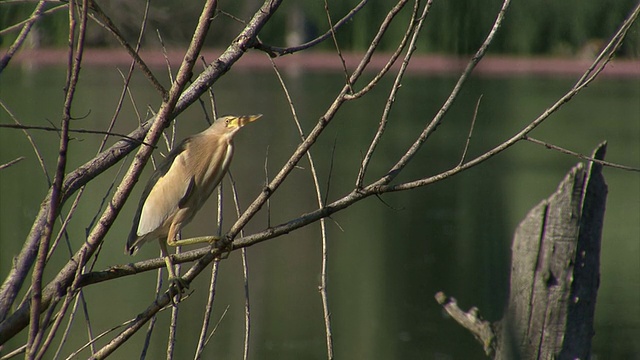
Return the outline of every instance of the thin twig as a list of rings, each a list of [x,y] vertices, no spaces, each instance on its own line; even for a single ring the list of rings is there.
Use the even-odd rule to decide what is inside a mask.
[[[95,1],[91,0],[91,7],[93,11],[91,18],[110,32],[133,59],[144,75],[151,83],[162,97],[163,100],[167,100],[168,94],[167,90],[162,85],[153,74],[144,61],[140,57],[138,53],[138,47],[134,50],[111,20],[102,10]]]
[[[62,114],[61,136],[56,171],[52,187],[51,206],[47,215],[47,219],[39,246],[36,260],[32,276],[32,288],[30,324],[28,336],[26,359],[33,359],[37,356],[43,334],[40,324],[40,317],[42,293],[42,280],[51,238],[52,230],[57,213],[57,209],[60,205],[62,183],[64,178],[66,166],[69,137],[68,136],[69,123],[72,117],[70,111],[79,77],[80,67],[84,45],[84,37],[86,33],[87,13],[87,6],[88,0],[83,0],[81,9],[79,30],[77,40],[75,35],[76,21],[74,12],[75,6],[69,3],[69,47],[68,68],[65,99]]]
[[[78,299],[79,297],[81,303],[84,317],[86,325],[88,340],[91,341],[94,339],[93,327],[91,323],[90,317],[89,315],[88,304],[84,295],[84,293],[80,288],[78,295]],[[92,355],[96,350],[95,343],[91,342],[90,349]],[[84,273],[84,268],[83,271]]]
[[[272,57],[283,56],[283,55],[292,54],[299,51],[305,50],[319,44],[329,38],[341,27],[352,19],[366,4],[369,0],[362,0],[346,15],[322,35],[308,42],[297,46],[287,47],[280,47],[270,46],[258,41],[254,48],[264,51]]]
[[[0,170],[6,169],[7,168],[25,159],[25,157],[23,156],[21,156],[4,164],[0,165]]]
[[[333,143],[331,150],[329,166],[327,179],[326,184],[325,196],[322,200],[322,203],[327,203],[331,188],[331,180],[333,175],[335,156],[337,145],[337,135]]]
[[[71,129],[67,132],[72,133],[76,133],[93,134],[113,136],[120,137],[130,141],[154,148],[156,147],[148,143],[127,135],[108,131],[93,130],[79,129]],[[37,126],[17,124],[0,124],[0,128],[7,128],[27,130],[34,130],[53,131],[59,133],[63,130],[62,129],[54,127]]]
[[[127,93],[131,94],[129,89],[129,85],[136,63],[134,58],[129,67],[126,77],[123,77],[124,81],[123,88],[117,103],[115,110],[108,127],[107,128],[107,132],[111,132],[115,124],[123,104],[125,97]],[[141,22],[140,29],[136,43],[135,53],[137,54],[140,48],[144,32],[145,31],[149,12],[150,0],[146,0],[144,13]],[[107,142],[108,136],[105,136],[99,146],[97,153],[99,154],[104,148]],[[134,109],[139,118],[135,104],[136,103],[132,101]]]
[[[0,36],[3,36],[23,26],[29,22],[34,17],[30,15],[30,17],[13,25],[8,26],[0,30]],[[65,3],[60,5],[59,5],[49,9],[40,13],[40,17],[43,17],[64,9],[69,5]],[[4,1],[5,5],[8,1]],[[23,0],[19,2],[24,2]]]
[[[51,185],[51,178],[44,163],[44,159],[39,150],[34,140],[26,129],[23,129],[23,132],[30,144],[35,153],[37,159],[45,177],[48,187],[52,186]],[[16,125],[21,126],[22,125],[15,115],[14,115],[2,100],[0,98],[0,104],[7,114],[12,118]],[[0,126],[4,126],[1,123]]]
[[[25,21],[21,31],[17,37],[4,55],[0,59],[0,74],[3,71],[17,51],[18,51],[24,42],[32,27],[35,22],[41,18],[44,9],[47,4],[47,1],[39,1],[31,15],[28,20]]]
[[[461,166],[464,162],[465,161],[468,150],[474,129],[476,120],[477,118],[479,108],[482,98],[483,95],[480,95],[476,104],[476,105],[469,130],[465,145],[459,162],[457,166]]]
[[[247,360],[249,355],[250,325],[251,325],[250,318],[249,278],[248,265],[246,249],[242,249],[241,253],[243,273],[243,281],[245,301],[244,313],[245,327],[243,353],[243,359]],[[231,187],[237,216],[238,218],[241,214],[239,199],[236,184],[230,171],[228,171]],[[245,235],[241,229],[240,235]]]
[[[629,171],[640,172],[640,168],[636,168],[596,159],[592,157],[581,154],[561,147],[553,144],[549,143],[524,135],[522,140],[526,140],[536,144],[544,146],[546,148],[558,151],[562,153],[574,156],[578,158],[596,163],[601,165],[610,167]]]
[[[166,355],[167,360],[172,360],[174,355],[175,347],[177,340],[177,331],[179,310],[176,302],[171,310],[171,316],[170,321]],[[167,144],[168,148],[168,154],[174,147],[176,135],[176,122],[172,122],[172,132],[171,141]],[[176,276],[180,276],[182,266],[179,264],[174,264]],[[181,254],[181,246],[176,246],[175,250],[175,254]],[[182,237],[182,233],[178,232],[177,237],[177,241]],[[177,294],[178,302],[181,300],[181,295]],[[169,67],[169,71],[171,70]]]
[[[419,8],[419,1],[415,2],[409,26],[404,35],[396,51],[398,56],[405,46],[409,37],[411,37],[410,45],[399,70],[396,75],[392,88],[387,98],[381,119],[377,130],[362,161],[356,180],[356,188],[361,188],[370,161],[377,146],[381,140],[387,125],[390,112],[395,100],[397,93],[401,87],[401,83],[410,60],[415,50],[419,32],[423,25],[433,0],[429,0],[416,24],[415,23]],[[378,76],[389,69],[391,65],[391,60],[395,61],[393,55],[386,67],[366,86],[357,95],[358,97],[372,89],[377,84]],[[401,7],[395,6],[385,20],[390,22]],[[378,36],[373,40],[379,42],[380,38]]]
[[[319,119],[315,126],[309,133],[305,139],[296,149],[285,164],[261,193],[245,211],[242,215],[229,230],[225,239],[221,239],[222,245],[226,245],[232,241],[238,233],[245,225],[262,207],[268,198],[275,192],[292,170],[298,166],[297,164],[319,137],[333,118],[337,112],[346,101],[346,97],[349,91],[349,87],[345,84],[334,100],[329,106],[326,111]],[[364,71],[378,45],[376,44],[371,44],[367,51],[363,56],[360,62],[350,77],[349,83],[355,84]],[[193,266],[190,271],[193,275],[202,271],[200,267],[211,262],[215,257],[213,253],[202,258],[202,262]],[[388,28],[388,24],[382,24],[379,31],[383,31]],[[404,3],[401,0],[399,4]]]
[[[6,360],[11,359],[17,356],[26,352],[26,349],[27,345],[25,344],[5,354],[0,356],[0,360]]]
[[[219,260],[215,260],[213,264],[211,271],[211,277],[208,295],[207,305],[205,307],[205,312],[203,318],[203,322],[200,335],[198,344],[196,348],[196,352],[194,358],[196,360],[201,359],[204,348],[207,343],[207,333],[213,308],[213,304],[215,299],[216,291],[217,278],[219,266]]]
[[[600,55],[586,71],[577,83],[564,95],[534,120],[513,136],[499,145],[472,160],[454,168],[434,176],[391,186],[385,185],[377,188],[378,191],[399,191],[427,185],[458,173],[468,168],[475,166],[500,153],[513,145],[519,141],[524,140],[526,136],[576,95],[583,89],[588,86],[607,65],[615,52],[621,44],[627,31],[631,25],[636,19],[640,13],[640,3],[625,20],[621,26]]]
[[[151,341],[151,337],[155,328],[155,326],[158,317],[157,314],[154,314],[150,321],[145,334],[145,338],[141,352],[140,357],[141,360],[145,360]],[[157,298],[160,295],[163,287],[163,277],[164,279],[163,271],[162,267],[157,270],[155,293]],[[161,259],[163,254],[160,254]]]
[[[43,358],[48,348],[53,340],[54,336],[58,335],[57,331],[63,319],[72,300],[77,297],[78,292],[72,289],[78,289],[77,285],[79,280],[82,269],[78,268],[71,291],[66,293],[65,300],[62,305],[50,330],[48,335],[40,349],[36,357],[38,360]],[[48,326],[48,321],[43,321],[43,326]],[[54,309],[54,307],[50,307],[50,309]]]
[[[638,2],[612,38],[601,51],[588,69],[578,81],[574,87],[575,88],[581,85],[581,84],[591,82],[605,67],[608,62],[610,62],[617,51],[620,47],[628,31],[640,14],[640,2]]]
[[[194,357],[196,360],[201,358],[205,346],[207,342],[207,334],[209,326],[211,320],[211,316],[215,299],[219,263],[219,259],[216,259],[213,263],[210,280],[207,303],[205,309],[199,338]],[[223,182],[220,182],[217,191],[217,212],[216,221],[217,227],[216,231],[218,236],[221,236],[224,217],[223,216],[223,209],[224,191]],[[209,95],[213,117],[217,119],[216,103],[213,91],[209,90]]]
[[[120,328],[125,327],[135,321],[135,318],[126,321],[123,323],[114,326],[106,330],[99,334],[93,339],[82,346],[68,356],[66,360],[76,359],[76,356],[82,351],[110,333],[119,329]]]
[[[331,37],[333,41],[336,52],[341,62],[343,72],[345,76],[346,85],[348,86],[350,95],[354,93],[348,72],[345,60],[341,52],[340,47],[337,40],[333,23],[331,17],[329,9],[328,1],[324,0],[324,7],[327,19],[330,29]]]
[[[75,316],[80,303],[80,296],[76,296],[74,304],[70,312],[70,315],[65,328],[62,334],[62,338],[59,342],[54,355],[51,359],[58,359],[63,347],[71,332],[71,327],[75,319]],[[94,337],[91,335],[90,340]]]
[[[489,33],[482,44],[467,65],[447,99],[433,119],[428,124],[415,141],[393,167],[389,170],[387,174],[376,182],[376,186],[385,186],[391,182],[402,170],[414,156],[428,138],[436,129],[454,102],[457,98],[460,91],[473,70],[484,56],[488,47],[492,42],[497,32],[501,25],[511,0],[504,0],[500,10]]]
[[[169,331],[167,343],[166,355],[166,359],[169,360],[173,359],[177,337],[177,327],[179,308],[177,305],[171,307],[171,314],[169,327]],[[176,275],[179,276],[179,264],[176,264],[177,270]]]
[[[416,20],[417,13],[419,9],[420,0],[415,0],[411,18],[408,23],[407,29],[395,51],[389,58],[387,62],[382,68],[367,85],[357,92],[346,96],[347,100],[352,100],[361,97],[370,91],[382,79],[395,63],[399,56],[405,48],[410,35],[414,33],[417,25]],[[405,5],[407,1],[401,1],[392,8],[385,18],[379,29],[385,29],[385,31],[378,31],[371,43],[377,46],[386,32],[386,28],[390,24],[397,14]],[[424,22],[426,16],[431,6],[432,1],[429,1],[426,6],[423,12],[423,16],[419,19],[420,23]]]
[[[330,360],[334,358],[333,347],[333,340],[331,328],[330,313],[328,302],[327,287],[327,274],[328,252],[326,225],[325,218],[320,220],[322,244],[322,256],[321,277],[319,289],[321,296],[323,307],[323,314],[325,329],[327,353],[327,358]],[[292,116],[300,137],[304,141],[305,135],[298,118],[294,105],[287,87],[275,63],[270,59],[275,73],[279,81],[289,105]],[[317,171],[310,151],[307,151],[306,154],[309,162],[311,174],[316,194],[317,203],[319,208],[324,207],[323,197],[320,188]]]
[[[156,29],[156,34],[159,42],[161,46],[162,52],[165,62],[167,73],[169,79],[172,84],[174,80],[173,75],[171,68],[171,63],[169,59],[167,50],[164,41],[160,32],[159,29]]]
[[[49,251],[47,263],[53,255],[54,251],[62,237],[64,237],[70,257],[73,253],[70,243],[68,233],[66,229],[79,204],[81,198],[84,193],[84,189],[81,189],[78,193],[72,205],[65,218],[60,220],[62,224],[57,236]],[[71,328],[79,303],[82,301],[85,318],[88,324],[89,334],[91,331],[89,316],[84,299],[81,287],[78,293],[79,296],[75,296],[74,306],[72,307],[70,316],[56,351],[55,359],[61,350],[64,343],[70,334]],[[75,276],[74,283],[76,287],[83,269],[79,268]],[[66,313],[66,307],[63,305],[62,309],[57,313],[61,320]],[[58,335],[53,329],[49,332],[49,336]],[[70,294],[69,292],[66,298],[69,298]],[[54,328],[58,325],[54,324]],[[60,212],[60,217],[63,215]]]
[[[205,342],[205,346],[207,345],[210,340],[216,332],[220,324],[225,317],[228,311],[230,306],[228,304],[227,306],[222,314],[220,318],[216,324],[207,338]]]
[[[269,182],[268,162],[269,156],[269,146],[267,146],[266,151],[264,164],[265,186],[270,183]],[[267,228],[271,227],[271,203],[269,198],[268,200],[267,198],[266,205],[266,206]]]
[[[128,85],[130,80],[129,75],[125,76],[118,68],[118,71],[120,75],[123,80],[123,88],[125,89],[132,106],[132,109],[134,112],[139,125],[142,125],[143,121],[136,102],[131,90],[131,89]],[[135,140],[138,141],[138,139]]]

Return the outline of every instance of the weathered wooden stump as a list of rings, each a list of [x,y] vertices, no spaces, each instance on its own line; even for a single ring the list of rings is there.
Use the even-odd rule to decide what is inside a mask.
[[[441,292],[436,295],[436,299],[455,320],[472,332],[483,345],[488,356],[495,359],[587,359],[590,355],[596,299],[599,281],[600,246],[607,190],[600,164],[591,162],[586,167],[581,163],[575,166],[560,184],[556,192],[532,209],[516,230],[512,247],[512,261],[509,299],[505,313],[500,321],[491,323],[480,318],[475,308],[466,313],[458,308],[453,298],[448,298]],[[594,153],[593,158],[603,161],[607,144],[601,144]]]

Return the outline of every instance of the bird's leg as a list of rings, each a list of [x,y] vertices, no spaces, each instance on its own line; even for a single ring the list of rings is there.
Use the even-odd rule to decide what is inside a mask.
[[[197,237],[185,239],[177,240],[172,241],[174,242],[169,242],[169,246],[176,246],[189,245],[203,243],[210,243],[208,244],[213,245],[222,238],[218,236],[203,236],[201,237]],[[233,249],[231,244],[228,245],[221,248],[221,252],[225,252],[224,253],[221,258],[225,260]]]
[[[181,293],[188,288],[188,283],[183,279],[175,274],[175,269],[167,248],[167,243],[171,245],[175,243],[176,239],[177,231],[175,230],[179,227],[175,224],[171,224],[166,241],[163,239],[159,239],[162,255],[168,270],[168,276],[169,282],[177,288]]]
[[[203,237],[198,237],[190,238],[186,239],[174,240],[168,243],[171,246],[179,246],[197,244],[203,243],[207,243],[212,244],[220,240],[220,236],[201,236]]]

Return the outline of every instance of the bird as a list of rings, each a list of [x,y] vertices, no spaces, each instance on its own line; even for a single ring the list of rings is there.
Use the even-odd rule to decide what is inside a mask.
[[[189,286],[182,279],[176,276],[171,258],[166,245],[175,246],[207,242],[211,243],[220,238],[213,236],[209,236],[180,240],[176,239],[182,228],[188,224],[210,196],[228,170],[234,152],[233,137],[243,127],[263,116],[259,114],[242,116],[229,115],[217,118],[206,130],[186,138],[170,152],[150,178],[142,194],[125,247],[125,254],[134,255],[144,243],[158,239],[167,270],[170,283],[178,285],[180,291]]]

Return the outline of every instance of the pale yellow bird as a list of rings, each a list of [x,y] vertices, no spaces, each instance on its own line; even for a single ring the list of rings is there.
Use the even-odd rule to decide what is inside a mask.
[[[263,115],[251,115],[247,116],[225,116],[217,119],[208,129],[187,138],[174,148],[154,173],[144,189],[125,248],[126,253],[133,254],[146,242],[158,239],[168,271],[170,281],[183,288],[185,284],[180,278],[176,277],[172,261],[167,249],[167,245],[175,246],[214,241],[216,237],[211,236],[180,240],[177,237],[182,228],[188,224],[210,196],[228,170],[233,154],[233,139],[238,130],[249,123],[258,119]]]

